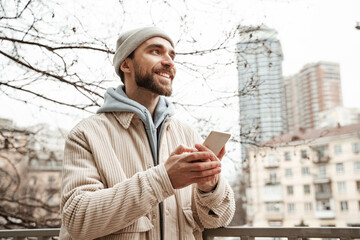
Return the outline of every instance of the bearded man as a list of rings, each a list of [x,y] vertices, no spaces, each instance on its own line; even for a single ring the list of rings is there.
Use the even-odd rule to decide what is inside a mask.
[[[202,239],[203,228],[215,228],[227,225],[231,221],[235,208],[233,192],[221,174],[221,159],[225,153],[225,147],[217,156],[200,143],[204,141],[191,127],[173,118],[174,109],[171,103],[166,97],[171,95],[173,82],[176,72],[174,60],[176,55],[173,42],[169,36],[158,27],[147,27],[132,30],[122,34],[117,41],[113,63],[117,74],[123,83],[116,88],[107,89],[104,102],[95,115],[81,121],[69,134],[66,141],[63,169],[61,211],[63,221],[59,239]]]

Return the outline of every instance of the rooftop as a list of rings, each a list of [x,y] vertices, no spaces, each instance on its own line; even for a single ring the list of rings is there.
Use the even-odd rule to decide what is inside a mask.
[[[301,141],[316,139],[327,137],[344,135],[354,133],[358,134],[360,140],[360,123],[349,125],[343,126],[339,125],[336,127],[316,129],[300,129],[295,132],[291,132],[287,133],[274,137],[268,141],[263,142],[259,145],[263,146],[267,146],[278,145],[293,143]]]

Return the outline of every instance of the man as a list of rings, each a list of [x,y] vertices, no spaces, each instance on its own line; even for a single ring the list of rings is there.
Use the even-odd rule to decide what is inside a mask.
[[[221,174],[221,159],[225,152],[224,147],[217,157],[202,144],[202,140],[195,131],[188,126],[171,117],[174,111],[172,105],[164,96],[171,96],[172,84],[176,71],[174,64],[175,53],[173,43],[166,33],[156,27],[146,27],[123,33],[118,40],[114,60],[115,70],[124,84],[115,89],[110,87],[105,95],[105,102],[96,115],[82,121],[69,133],[66,143],[63,170],[62,195],[61,209],[62,213],[62,224],[60,239],[201,239],[201,233],[204,228],[215,228],[227,225],[231,220],[235,210],[233,192]]]

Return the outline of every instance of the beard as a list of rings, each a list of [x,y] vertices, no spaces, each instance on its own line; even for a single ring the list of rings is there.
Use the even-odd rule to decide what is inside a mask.
[[[171,96],[172,92],[172,84],[167,85],[163,85],[157,81],[156,81],[155,77],[156,71],[163,70],[170,72],[171,72],[171,69],[164,67],[160,69],[152,69],[151,73],[142,73],[139,66],[138,65],[134,63],[135,81],[137,85],[138,86],[146,89],[156,94],[166,96]]]

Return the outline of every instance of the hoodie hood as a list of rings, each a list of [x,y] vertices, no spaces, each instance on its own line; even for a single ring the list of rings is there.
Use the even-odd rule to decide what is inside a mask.
[[[142,121],[144,125],[153,155],[155,165],[159,164],[158,163],[158,159],[159,139],[161,135],[162,129],[163,124],[168,116],[172,116],[174,113],[174,108],[172,104],[168,99],[163,96],[160,96],[159,101],[155,109],[153,119],[147,108],[133,100],[128,98],[126,94],[123,89],[125,86],[121,85],[116,88],[108,88],[105,94],[104,103],[97,111],[97,113],[114,112],[132,112],[136,114]],[[160,127],[159,135],[157,130]]]

